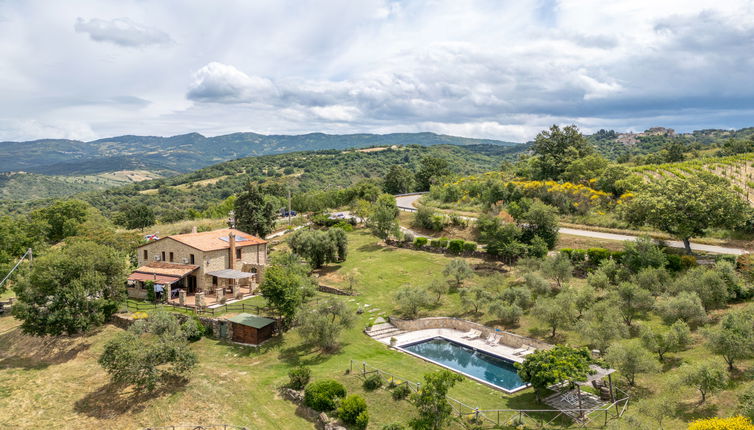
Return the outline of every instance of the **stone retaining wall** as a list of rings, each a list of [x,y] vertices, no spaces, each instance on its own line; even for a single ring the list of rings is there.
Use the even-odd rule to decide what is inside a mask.
[[[408,331],[413,331],[429,329],[453,329],[465,332],[473,329],[481,331],[483,338],[487,338],[490,334],[495,334],[501,337],[501,343],[512,348],[520,348],[529,345],[539,349],[548,349],[552,347],[550,344],[531,338],[504,331],[496,331],[495,329],[473,322],[451,317],[433,317],[414,320],[404,320],[391,316],[389,319],[391,323],[401,330]]]
[[[319,291],[332,294],[348,296],[353,296],[357,294],[350,292],[333,287],[325,285],[319,284],[318,289],[320,290]]]
[[[209,336],[219,339],[232,339],[233,333],[233,326],[227,319],[212,318],[197,316],[195,317],[179,313],[172,313],[180,323],[183,323],[191,318],[197,318],[200,323],[205,327]],[[131,317],[130,314],[119,313],[112,316],[111,323],[122,329],[126,329],[132,325],[136,320]],[[223,325],[226,328],[223,330]]]

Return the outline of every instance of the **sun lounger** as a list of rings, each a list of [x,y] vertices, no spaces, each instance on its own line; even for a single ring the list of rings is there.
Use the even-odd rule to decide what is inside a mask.
[[[481,331],[472,329],[466,335],[462,336],[462,338],[471,340],[474,339],[480,338],[482,334]]]
[[[534,352],[534,348],[529,345],[524,345],[524,347],[517,349],[512,352],[513,355],[520,356],[527,355],[533,352]]]

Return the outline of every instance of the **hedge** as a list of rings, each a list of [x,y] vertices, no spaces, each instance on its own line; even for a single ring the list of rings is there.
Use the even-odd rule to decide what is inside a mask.
[[[459,254],[463,251],[464,245],[464,240],[460,239],[453,239],[448,242],[448,248],[449,252],[457,254]]]
[[[463,246],[463,250],[466,252],[472,252],[476,251],[477,247],[477,244],[474,242],[470,242],[466,241],[468,242],[464,242]]]
[[[428,239],[425,237],[416,237],[414,243],[415,246],[420,247],[426,246],[428,242]]]

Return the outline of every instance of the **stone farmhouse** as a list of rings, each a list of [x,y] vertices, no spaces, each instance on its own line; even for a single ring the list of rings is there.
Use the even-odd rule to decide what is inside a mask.
[[[252,295],[263,278],[267,260],[267,241],[235,229],[222,229],[204,232],[197,232],[195,227],[191,233],[168,236],[137,247],[138,268],[132,272],[128,278],[128,296],[134,298],[147,298],[147,286],[152,284],[157,297],[178,305],[193,307],[202,307],[237,299]]]

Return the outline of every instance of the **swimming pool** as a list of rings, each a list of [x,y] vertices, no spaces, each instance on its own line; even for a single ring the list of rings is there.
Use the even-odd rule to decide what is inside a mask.
[[[507,360],[503,358],[462,344],[442,337],[436,337],[399,346],[400,349],[439,365],[461,373],[474,379],[501,389],[507,392],[512,392],[524,388],[526,385],[519,377],[512,361]]]

